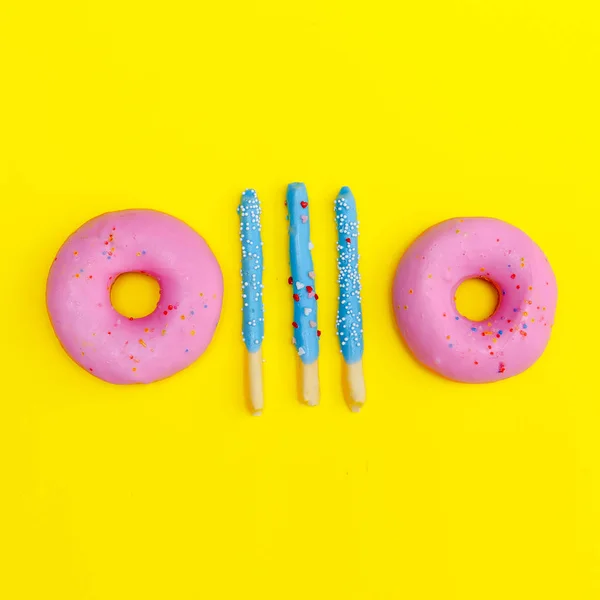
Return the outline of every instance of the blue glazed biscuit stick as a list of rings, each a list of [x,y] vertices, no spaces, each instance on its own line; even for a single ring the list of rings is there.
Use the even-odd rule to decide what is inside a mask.
[[[263,253],[261,235],[261,209],[260,202],[254,190],[246,190],[242,195],[238,210],[240,218],[240,238],[242,250],[242,265],[241,269],[242,283],[242,310],[243,314],[242,337],[248,351],[248,382],[250,402],[253,414],[260,415],[263,409],[262,352],[261,348],[264,337],[263,274]]]
[[[366,394],[362,363],[364,345],[363,340],[363,327],[361,297],[361,284],[358,266],[358,241],[359,229],[355,199],[349,187],[343,187],[335,201],[335,214],[338,236],[337,246],[338,254],[338,271],[339,295],[336,327],[341,351],[346,364],[345,372],[349,395],[350,408],[354,411],[359,411],[365,401]]]
[[[300,361],[302,373],[302,400],[310,406],[318,405],[320,396],[319,385],[318,362],[320,332],[317,327],[317,305],[318,295],[315,288],[315,276],[311,250],[309,211],[307,191],[303,183],[293,183],[288,186],[287,195],[287,203],[289,218],[289,241],[292,293],[294,305],[293,338]]]

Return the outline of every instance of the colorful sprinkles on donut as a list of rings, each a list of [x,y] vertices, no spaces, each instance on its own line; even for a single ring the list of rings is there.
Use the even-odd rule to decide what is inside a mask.
[[[164,213],[148,210],[128,210],[100,215],[86,223],[70,236],[56,255],[49,273],[47,287],[47,303],[49,315],[56,334],[67,353],[79,364],[94,375],[111,383],[147,383],[167,377],[191,364],[204,350],[211,339],[220,314],[222,291],[222,276],[217,262],[204,240],[185,223]],[[136,272],[153,276],[161,284],[160,298],[153,313],[141,318],[121,315],[113,308],[110,297],[112,286],[120,274]],[[176,309],[181,302],[187,302],[200,291],[209,288],[216,301],[200,320],[191,305],[181,306],[189,317],[175,327],[166,305]],[[127,350],[135,344],[140,356]],[[140,269],[142,257],[144,269]]]
[[[393,291],[396,318],[401,332],[416,357],[423,363],[449,378],[467,382],[493,381],[518,374],[533,364],[542,353],[549,339],[548,320],[531,315],[531,306],[549,305],[553,317],[556,300],[556,283],[548,261],[539,248],[522,231],[497,219],[472,218],[442,222],[424,232],[414,243],[399,263]],[[483,322],[472,321],[457,314],[452,322],[443,317],[450,312],[457,312],[454,295],[459,283],[469,278],[482,278],[492,283],[498,291],[499,303],[493,315]],[[515,272],[509,259],[517,255],[520,269]],[[455,237],[459,221],[466,236]],[[407,260],[406,255],[422,257],[422,261]]]

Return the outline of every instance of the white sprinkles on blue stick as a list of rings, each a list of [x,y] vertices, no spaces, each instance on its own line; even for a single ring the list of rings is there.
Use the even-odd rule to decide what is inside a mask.
[[[338,273],[339,293],[336,326],[341,351],[347,364],[358,362],[363,356],[363,325],[361,299],[361,283],[358,265],[359,256],[358,250],[359,223],[357,218],[356,203],[353,195],[349,187],[343,187],[340,192],[335,202],[335,213],[338,236],[337,248],[338,252]]]
[[[237,210],[240,217],[240,238],[242,249],[242,266],[241,270],[242,284],[243,315],[242,338],[249,352],[257,352],[261,347],[264,336],[263,271],[263,244],[261,238],[261,207],[260,202],[255,191],[250,189],[244,192]]]

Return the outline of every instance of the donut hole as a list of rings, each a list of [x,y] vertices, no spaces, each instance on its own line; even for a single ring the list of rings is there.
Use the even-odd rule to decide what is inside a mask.
[[[460,284],[455,293],[455,302],[457,310],[461,315],[474,322],[486,320],[494,314],[498,306],[500,298],[498,290],[494,284],[486,279],[482,278],[474,278],[466,280]]]
[[[150,314],[155,310],[160,298],[160,286],[157,280],[150,275],[137,272],[129,272],[121,274],[117,277],[112,286],[110,292],[110,297],[113,308],[122,315],[128,318],[141,318]]]

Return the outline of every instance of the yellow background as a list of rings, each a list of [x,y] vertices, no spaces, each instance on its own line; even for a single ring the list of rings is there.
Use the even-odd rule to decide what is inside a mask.
[[[503,0],[235,2],[35,1],[0,0],[1,390],[0,423],[0,597],[7,600],[254,598],[295,599],[597,599],[600,594],[600,407],[598,403],[598,298],[593,289],[597,268],[600,17],[596,0]],[[44,304],[45,278],[56,249],[75,228],[100,212],[131,207],[158,208],[184,219],[206,237],[221,263],[227,288],[222,319],[210,349],[191,369],[152,386],[114,387],[89,376],[68,359],[53,335]],[[527,374],[494,385],[472,386],[448,382],[422,369],[411,359],[394,328],[390,295],[394,267],[408,243],[423,229],[444,218],[482,214],[506,219],[528,232],[547,253],[559,281],[559,308],[552,340],[542,359]],[[308,183],[320,300],[322,405],[313,411],[296,403],[284,211],[285,184],[294,179]],[[353,187],[361,213],[368,409],[352,415],[342,401],[340,357],[334,333],[336,274],[333,198],[345,183]],[[263,201],[267,322],[264,347],[267,410],[262,418],[249,418],[242,401],[237,200],[247,186],[256,187]]]

